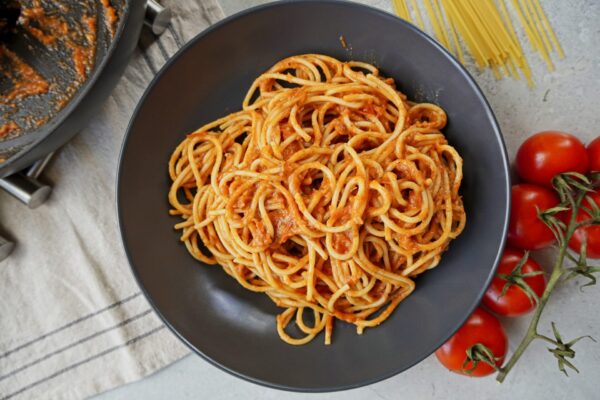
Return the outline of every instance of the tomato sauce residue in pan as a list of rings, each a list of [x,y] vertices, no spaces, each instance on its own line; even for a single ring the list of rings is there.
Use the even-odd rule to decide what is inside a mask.
[[[40,0],[34,0],[31,7],[22,9],[19,22],[21,26],[41,43],[52,49],[56,49],[59,43],[69,49],[71,61],[76,73],[78,81],[83,82],[93,67],[96,50],[96,15],[85,15],[77,22],[77,26],[70,26],[64,15],[48,12],[43,8]],[[62,4],[62,13],[69,13],[69,8]]]
[[[96,18],[94,17],[87,16],[82,18],[84,34],[87,45],[79,45],[77,42],[67,39],[64,44],[70,49],[72,60],[78,80],[82,82],[86,79],[87,75],[93,67],[96,48],[95,49],[96,37]]]
[[[58,38],[65,37],[69,34],[69,28],[67,22],[62,18],[58,16],[49,16],[37,0],[35,1],[33,7],[29,8],[23,8],[21,12],[20,24],[26,28],[30,34],[43,44],[48,46],[54,44]]]
[[[116,27],[118,20],[118,15],[115,9],[111,4],[110,0],[101,0],[101,3],[104,9],[104,21],[112,37],[114,37],[116,31]]]
[[[0,60],[5,68],[3,72],[6,78],[10,79],[13,83],[12,88],[9,92],[3,93],[0,97],[0,104],[10,104],[17,100],[25,97],[43,94],[48,92],[49,88],[49,83],[36,71],[13,52],[9,50],[4,46],[0,46]],[[4,135],[0,134],[0,138],[7,135],[7,132]],[[14,132],[17,128],[12,129]],[[5,126],[11,123],[3,125]]]
[[[14,36],[18,36],[12,42],[0,43],[0,142],[16,137],[27,131],[35,129],[44,124],[66,106],[73,96],[88,78],[95,66],[98,43],[103,43],[103,48],[114,38],[120,16],[110,0],[72,0],[66,1],[44,0],[21,0],[21,13]],[[101,33],[106,40],[99,42],[98,23],[102,24]],[[15,46],[15,42],[26,43],[26,50],[21,46]]]
[[[0,126],[0,139],[4,138],[12,132],[19,129],[18,125],[12,121]]]

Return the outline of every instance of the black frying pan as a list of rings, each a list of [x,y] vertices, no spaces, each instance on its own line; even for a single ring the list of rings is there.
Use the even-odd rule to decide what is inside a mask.
[[[52,189],[37,180],[55,149],[67,142],[81,129],[110,92],[122,73],[136,45],[141,26],[144,21],[155,35],[161,34],[170,23],[170,11],[153,0],[0,0],[0,46],[2,50],[0,57],[0,187],[31,208],[35,208],[44,202]],[[15,57],[48,84],[48,90],[32,95],[10,97],[6,95],[14,92],[19,70],[13,71]],[[93,52],[87,57],[88,63],[83,71],[74,61],[74,49],[88,46],[93,43]],[[9,255],[14,246],[12,242],[0,237],[0,262]],[[47,43],[43,34],[52,34],[55,29],[64,38]],[[91,17],[95,23],[94,36],[86,36],[86,24]],[[63,33],[65,25],[72,33]],[[110,20],[110,12],[114,12],[114,21]],[[4,127],[17,126],[7,132]],[[24,79],[20,82],[31,83],[31,79]]]
[[[5,129],[0,141],[0,177],[5,177],[23,169],[67,142],[84,126],[110,92],[122,73],[137,43],[146,8],[146,0],[110,0],[108,3],[118,17],[116,21],[109,23],[111,10],[99,0],[20,0],[21,6],[21,16],[14,32],[2,38],[4,51],[0,55],[0,94],[5,96],[0,103],[0,130]],[[49,85],[47,91],[42,90],[37,94],[7,99],[7,94],[12,94],[19,79],[16,57],[27,65]],[[55,32],[65,28],[63,23],[67,25],[67,39],[58,39],[46,44],[48,32]],[[92,41],[95,48],[94,56],[75,59],[73,53],[89,51]],[[96,28],[95,37],[90,37],[89,20],[95,18]]]

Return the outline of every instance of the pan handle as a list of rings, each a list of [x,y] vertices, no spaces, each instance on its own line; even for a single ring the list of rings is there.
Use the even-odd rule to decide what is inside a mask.
[[[0,187],[26,205],[32,209],[36,208],[43,204],[52,191],[51,187],[38,181],[38,178],[47,165],[54,153],[51,153],[34,163],[30,168],[25,171],[11,175],[7,177],[0,179]]]
[[[146,4],[145,21],[144,20],[145,25],[149,27],[153,34],[159,36],[166,30],[170,23],[171,17],[171,11],[169,7],[165,7],[160,4],[155,0],[147,0]]]

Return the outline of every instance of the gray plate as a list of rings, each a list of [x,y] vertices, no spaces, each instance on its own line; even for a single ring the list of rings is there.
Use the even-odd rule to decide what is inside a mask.
[[[389,14],[361,5],[328,1],[306,1],[277,3],[252,9],[226,19],[200,34],[181,50],[163,69],[147,90],[132,119],[122,151],[118,181],[118,208],[123,242],[137,280],[153,306],[168,326],[199,355],[232,374],[254,382],[282,389],[304,391],[326,391],[347,389],[375,382],[403,371],[429,355],[456,331],[478,303],[493,274],[503,248],[509,212],[509,183],[507,156],[500,132],[490,107],[472,78],[447,52],[420,31]],[[385,323],[358,336],[353,326],[336,321],[332,345],[324,346],[322,336],[302,347],[289,346],[280,340],[275,329],[276,308],[266,296],[246,291],[218,267],[203,265],[192,259],[172,228],[177,219],[168,216],[167,194],[169,186],[167,163],[171,152],[186,134],[203,124],[240,108],[243,97],[252,80],[281,58],[305,52],[319,52],[343,59],[364,60],[380,66],[383,73],[396,79],[400,89],[412,99],[435,102],[447,111],[450,121],[444,133],[464,158],[464,179],[462,188],[468,221],[465,231],[451,245],[439,266],[418,278],[416,291],[403,302]],[[349,48],[343,49],[339,36],[344,36]]]

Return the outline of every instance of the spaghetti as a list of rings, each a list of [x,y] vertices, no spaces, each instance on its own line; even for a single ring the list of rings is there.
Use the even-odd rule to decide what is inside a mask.
[[[373,65],[360,62],[342,62],[324,55],[310,54],[285,58],[256,79],[244,99],[242,110],[207,124],[185,138],[175,149],[169,162],[171,214],[182,218],[175,226],[191,255],[205,264],[218,264],[245,288],[268,295],[276,305],[285,309],[276,319],[278,333],[285,342],[296,345],[305,344],[325,330],[325,344],[330,344],[334,318],[356,325],[359,335],[365,328],[380,325],[415,288],[414,277],[438,264],[450,241],[458,236],[465,225],[465,214],[459,191],[462,178],[462,159],[440,131],[446,125],[446,113],[436,105],[411,102],[396,89],[392,79],[383,77]],[[296,334],[290,334],[292,320],[296,326]]]
[[[423,0],[422,5],[425,10],[434,34],[440,43],[458,57],[459,61],[465,62],[462,46],[463,44],[480,68],[490,67],[498,79],[504,74],[519,80],[521,73],[529,85],[533,86],[532,72],[516,32],[506,5],[507,0]],[[540,54],[551,72],[555,68],[550,56],[554,50],[561,59],[565,57],[564,52],[538,0],[510,0],[511,5],[533,49]],[[423,30],[423,21],[417,0],[411,0],[412,12],[409,8],[407,0],[392,0],[395,12],[401,18],[412,23],[414,14],[417,25]]]

